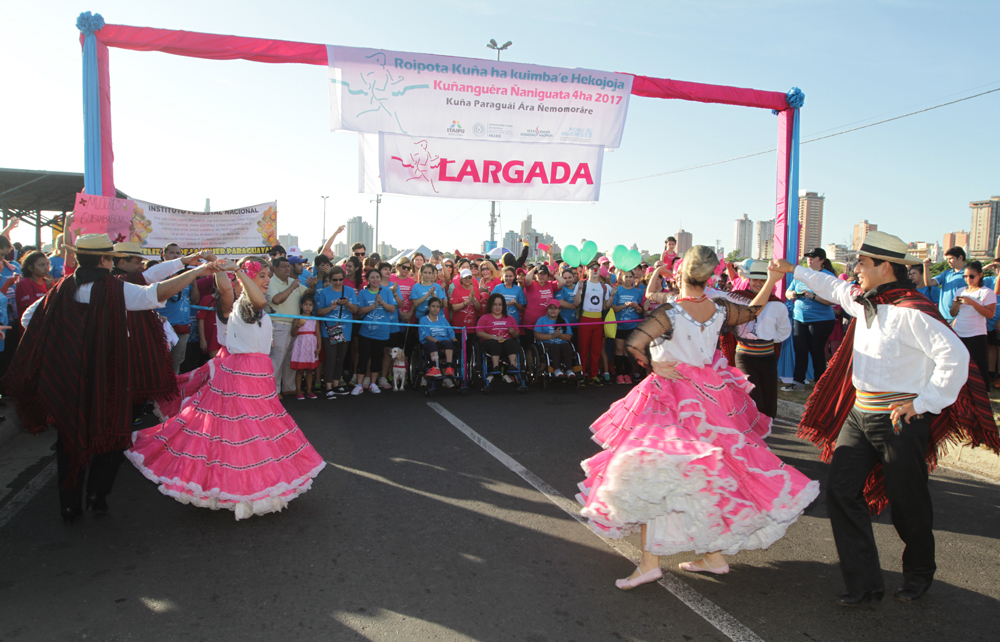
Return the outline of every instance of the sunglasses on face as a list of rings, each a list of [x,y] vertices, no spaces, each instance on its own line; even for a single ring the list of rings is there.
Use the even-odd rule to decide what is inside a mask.
[[[366,255],[366,252],[362,251],[360,252],[354,252],[354,256],[357,256],[362,257]]]

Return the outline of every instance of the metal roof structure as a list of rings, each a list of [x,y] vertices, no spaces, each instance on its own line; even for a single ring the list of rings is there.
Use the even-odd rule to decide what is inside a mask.
[[[84,175],[80,173],[0,168],[0,206],[4,226],[14,217],[36,227],[36,246],[41,246],[41,228],[53,225],[61,229],[65,214],[74,210],[76,193],[84,191]],[[126,194],[117,189],[117,198],[129,198]],[[42,212],[59,214],[46,217]]]

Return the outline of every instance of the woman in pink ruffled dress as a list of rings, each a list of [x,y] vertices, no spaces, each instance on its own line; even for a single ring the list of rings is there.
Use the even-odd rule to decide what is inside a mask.
[[[158,484],[161,493],[204,508],[233,510],[237,520],[284,509],[290,500],[307,491],[325,463],[279,402],[269,353],[272,337],[272,322],[264,310],[270,273],[266,260],[256,257],[243,258],[236,273],[243,286],[243,294],[236,303],[228,321],[226,341],[229,355],[220,360],[212,377],[185,403],[176,416],[157,426],[133,433],[133,446],[124,454],[147,478]]]
[[[671,304],[660,305],[630,336],[627,349],[645,367],[651,364],[653,372],[592,425],[593,438],[604,450],[581,464],[587,476],[577,497],[584,506],[582,512],[598,535],[616,539],[640,530],[643,552],[641,563],[632,575],[615,583],[623,590],[662,578],[658,557],[692,550],[704,558],[680,564],[682,571],[723,574],[730,570],[724,556],[743,550],[765,548],[778,540],[819,493],[819,485],[774,456],[762,439],[770,432],[770,418],[759,413],[747,392],[752,388],[742,373],[731,367],[716,349],[719,333],[750,321],[760,312],[781,275],[770,272],[768,282],[748,307],[705,295],[705,287],[720,262],[712,249],[700,245],[689,250],[683,262],[680,296]]]
[[[214,375],[218,365],[229,353],[226,347],[226,341],[228,322],[235,300],[242,292],[242,286],[236,277],[231,280],[231,272],[217,272],[214,277],[219,294],[215,304],[215,309],[208,313],[216,315],[216,330],[217,340],[220,345],[217,355],[198,368],[177,376],[178,389],[180,394],[167,401],[154,402],[154,413],[160,421],[165,421],[178,414],[180,410]]]

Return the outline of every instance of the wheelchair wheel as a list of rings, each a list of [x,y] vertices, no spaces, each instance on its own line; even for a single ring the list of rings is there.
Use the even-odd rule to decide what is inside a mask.
[[[482,388],[484,383],[483,359],[482,346],[477,342],[473,342],[467,352],[467,360],[466,367],[468,386],[476,388]]]
[[[409,365],[409,383],[411,390],[420,391],[420,383],[423,377],[425,370],[425,365],[422,350],[414,350],[410,356]]]

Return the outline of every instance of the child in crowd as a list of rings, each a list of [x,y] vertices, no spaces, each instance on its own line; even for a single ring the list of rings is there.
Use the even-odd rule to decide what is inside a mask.
[[[350,322],[358,309],[356,293],[352,288],[345,286],[345,272],[342,267],[337,266],[330,269],[324,280],[324,287],[316,296],[317,315],[323,318],[320,328],[325,352],[324,365],[325,397],[332,400],[337,395],[348,394],[347,384],[343,379],[344,363],[352,338],[354,324]]]
[[[560,303],[558,299],[553,299],[548,302],[545,317],[539,319],[534,328],[535,339],[543,343],[549,358],[549,371],[556,378],[576,378],[576,373],[573,368],[573,350],[571,342],[572,331],[560,318]]]
[[[614,361],[616,375],[616,384],[629,384],[629,373],[632,380],[636,380],[640,373],[630,357],[626,355],[625,348],[626,341],[642,317],[642,302],[644,295],[644,291],[636,286],[634,272],[618,270],[619,286],[617,287],[611,306],[615,313],[617,322],[630,321],[629,323],[618,323],[615,336]]]
[[[319,324],[317,320],[295,319],[292,324],[291,333],[293,340],[290,359],[290,368],[295,371],[296,398],[303,401],[307,396],[311,399],[316,399],[317,395],[313,391],[313,378],[314,372],[319,363],[320,344],[319,339]],[[302,295],[300,302],[300,315],[310,317],[314,316],[315,302],[313,295]],[[302,387],[303,372],[306,380],[305,394]]]
[[[431,297],[428,302],[428,313],[419,321],[419,340],[430,356],[430,363],[426,373],[426,377],[441,377],[442,373],[446,378],[456,375],[453,361],[455,333],[441,313],[442,301],[436,297]],[[440,351],[444,352],[445,359],[443,372],[439,358]],[[450,379],[443,384],[447,387],[453,387]]]
[[[512,267],[506,267],[503,272],[503,282],[493,287],[491,293],[499,294],[503,296],[507,305],[507,314],[514,319],[515,324],[520,325],[520,316],[527,304],[527,300],[522,287],[516,284],[516,270]],[[484,307],[484,313],[488,311],[488,308]]]
[[[413,323],[418,323],[421,318],[427,314],[427,308],[428,300],[432,297],[436,297],[440,300],[446,300],[446,295],[441,285],[435,282],[437,277],[437,269],[433,264],[425,263],[419,271],[420,282],[412,286],[409,295],[409,299],[413,305]]]

